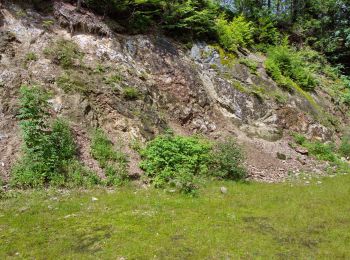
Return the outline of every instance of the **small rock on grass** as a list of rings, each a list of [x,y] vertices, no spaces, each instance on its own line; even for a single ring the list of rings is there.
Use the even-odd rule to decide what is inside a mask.
[[[227,194],[228,190],[226,187],[221,187],[220,190],[222,194]]]
[[[93,202],[98,201],[98,198],[94,197],[91,198],[91,199]]]

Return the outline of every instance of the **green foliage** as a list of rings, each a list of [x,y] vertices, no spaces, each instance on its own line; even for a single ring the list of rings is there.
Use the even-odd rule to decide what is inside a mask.
[[[307,138],[301,134],[295,133],[293,136],[296,143],[308,149],[309,154],[315,157],[319,160],[321,160],[333,162],[337,162],[339,158],[337,154],[336,155],[336,150],[335,146],[331,143],[327,143],[319,141],[313,141],[307,140]]]
[[[139,92],[136,88],[132,87],[124,87],[122,91],[122,96],[123,94],[124,99],[129,100],[135,100],[139,98],[140,97],[140,93]]]
[[[92,138],[91,147],[91,154],[99,163],[100,167],[104,169],[107,178],[105,184],[109,186],[116,185],[120,185],[124,183],[128,180],[128,174],[127,170],[128,164],[128,159],[126,155],[122,152],[120,150],[116,150],[114,144],[110,141],[105,133],[101,129],[97,129],[93,134]]]
[[[350,156],[350,136],[346,136],[344,137],[343,138],[341,144],[339,148],[339,153],[343,156],[349,158]]]
[[[143,159],[140,165],[155,187],[173,187],[184,193],[191,193],[195,191],[199,179],[210,176],[221,179],[240,180],[246,177],[246,171],[243,165],[244,158],[239,147],[232,138],[214,145],[205,140],[195,136],[190,137],[178,136],[169,133],[158,137],[148,143],[141,153]]]
[[[44,50],[44,52],[47,56],[53,60],[53,62],[61,66],[63,67],[61,68],[68,69],[74,67],[78,61],[80,63],[83,57],[83,53],[81,52],[80,51],[78,45],[71,41],[63,39],[60,39],[51,46],[50,46]]]
[[[236,17],[230,22],[229,22],[223,17],[218,18],[216,22],[216,29],[218,37],[220,43],[226,50],[233,51],[237,51],[239,47],[247,47],[251,45],[253,37],[254,30],[253,23],[246,20],[244,16],[241,15]]]
[[[81,74],[75,71],[70,70],[65,72],[60,76],[57,79],[57,85],[67,93],[73,93],[77,92],[80,93],[84,93],[89,92],[90,88],[89,84],[84,77],[84,74]]]
[[[163,28],[179,35],[185,35],[195,37],[197,38],[209,35],[215,32],[215,21],[217,13],[217,5],[212,2],[208,1],[188,0],[190,1],[174,1],[174,3],[170,5],[168,3],[166,10],[164,14],[164,21]]]
[[[95,70],[94,68],[94,73],[101,74],[106,72],[106,68],[101,64],[97,64]]]
[[[105,83],[108,84],[112,85],[116,83],[118,84],[119,83],[124,79],[122,75],[118,73],[116,73],[111,76],[105,79]]]
[[[53,25],[54,25],[54,21],[52,20],[45,20],[42,22],[42,26],[46,29],[44,30],[50,30]]]
[[[221,179],[240,180],[244,179],[247,173],[245,167],[243,166],[244,158],[241,149],[233,138],[230,138],[226,140],[216,143],[211,153],[211,159],[209,167],[210,169],[210,174]]]
[[[258,63],[254,60],[247,58],[241,58],[239,61],[239,63],[243,64],[248,67],[251,71],[252,73],[256,73],[258,68]]]
[[[276,27],[276,22],[271,19],[271,17],[266,15],[267,16],[262,16],[257,19],[255,27],[255,32],[254,36],[258,43],[262,43],[268,45],[276,45],[280,43],[281,39],[282,38],[280,33]]]
[[[20,125],[22,130],[24,143],[23,152],[23,157],[17,163],[12,170],[12,178],[11,182],[13,186],[26,188],[35,187],[41,187],[45,185],[63,186],[67,186],[72,179],[77,179],[78,172],[76,166],[74,171],[70,170],[73,164],[77,165],[76,158],[76,147],[69,125],[64,121],[60,119],[56,120],[51,124],[49,124],[48,117],[48,113],[49,109],[47,103],[48,96],[40,89],[36,87],[30,87],[23,86],[21,89],[21,100],[20,98],[21,107],[19,113]],[[80,184],[88,182],[93,174],[91,173],[84,176],[80,176]]]
[[[326,161],[335,162],[337,159],[337,157],[335,153],[335,148],[333,144],[329,143],[325,143],[318,141],[314,141],[316,142],[309,142],[305,143],[306,148],[308,149],[310,154],[316,157],[317,159]]]
[[[95,172],[94,172],[82,165],[79,161],[75,160],[71,160],[69,161],[65,161],[64,168],[65,173],[66,171],[66,178],[64,186],[70,188],[74,188],[81,187],[90,188],[96,185],[98,185],[102,184],[101,179],[97,176]]]
[[[37,54],[33,52],[29,52],[26,54],[25,61],[28,62],[33,61],[37,61],[38,59],[37,55],[35,55]]]
[[[122,17],[117,21],[132,32],[137,33],[149,31],[153,27],[158,26],[162,28],[167,32],[182,38],[189,39],[192,37],[206,37],[210,38],[214,33],[215,21],[218,11],[218,5],[215,1],[197,0],[189,0],[185,1],[179,0],[175,0],[170,2],[165,0],[119,0],[121,1],[107,0],[100,1],[94,0],[86,0],[87,6],[103,14],[109,13],[114,17]]]
[[[293,136],[294,140],[297,144],[302,145],[307,141],[307,138],[303,135],[298,133],[294,133]]]
[[[207,142],[196,137],[191,137],[175,136],[171,134],[167,134],[162,136],[159,136],[147,144],[146,148],[141,151],[141,153],[143,160],[140,165],[155,187],[164,187],[168,186],[176,188],[183,192],[188,193],[196,189],[196,178],[204,175],[208,173],[208,169],[209,153],[211,149],[211,145]]]
[[[350,106],[350,89],[346,91],[343,95],[342,99],[343,103],[349,106]]]
[[[295,82],[298,85],[305,90],[311,90],[317,85],[316,81],[309,68],[305,66],[299,54],[286,45],[276,46],[269,48],[268,53],[268,57],[265,63],[266,69],[270,76],[282,87],[288,89],[292,89],[293,84],[291,81]]]

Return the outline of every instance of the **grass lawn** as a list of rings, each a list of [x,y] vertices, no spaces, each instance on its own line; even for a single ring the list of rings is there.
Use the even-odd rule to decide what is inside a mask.
[[[41,191],[11,192],[7,197],[0,200],[0,259],[14,258],[37,259],[206,259],[255,258],[274,259],[292,258],[297,259],[341,258],[350,259],[350,175],[322,179],[322,184],[318,184],[314,180],[310,185],[272,184],[237,184],[229,182],[209,182],[199,191],[199,196],[194,198],[179,194],[172,194],[153,189],[139,189],[132,186],[121,188],[113,192],[102,189],[97,189],[86,191],[59,191],[55,190]],[[228,194],[220,194],[220,186],[227,186]],[[91,197],[97,197],[98,201],[93,201]]]

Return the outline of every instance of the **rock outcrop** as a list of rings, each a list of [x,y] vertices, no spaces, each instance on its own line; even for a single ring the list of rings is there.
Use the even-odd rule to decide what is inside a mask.
[[[0,53],[0,160],[5,166],[0,166],[1,175],[8,179],[11,166],[19,154],[21,140],[16,117],[18,109],[18,89],[23,84],[33,84],[42,86],[54,94],[50,101],[53,117],[64,117],[69,120],[77,134],[77,141],[81,147],[83,160],[90,168],[99,171],[86,150],[89,140],[85,131],[91,127],[102,127],[114,141],[121,140],[125,143],[126,152],[130,153],[133,160],[131,169],[132,173],[140,173],[137,164],[138,156],[130,151],[127,144],[136,139],[144,141],[149,140],[169,127],[182,134],[200,133],[214,139],[235,136],[246,149],[247,157],[247,166],[253,178],[268,181],[280,181],[292,174],[304,170],[314,171],[316,163],[288,146],[287,131],[296,131],[321,140],[335,139],[334,128],[324,126],[313,111],[307,111],[313,105],[301,95],[282,92],[267,74],[263,65],[264,58],[251,54],[244,57],[254,60],[258,67],[255,72],[239,61],[240,57],[233,61],[217,48],[203,43],[196,43],[189,51],[173,40],[160,35],[140,35],[132,36],[117,33],[105,23],[102,18],[83,10],[77,13],[73,6],[57,1],[53,6],[53,13],[44,16],[30,9],[26,10],[26,16],[17,16],[22,7],[8,2],[2,6],[0,12]],[[83,55],[81,62],[67,71],[44,55],[60,38],[75,43]],[[58,82],[63,75],[67,75],[82,86],[83,90],[64,91]],[[124,92],[128,87],[138,92],[137,99],[128,99]],[[37,59],[31,60],[26,59],[28,53],[35,53]],[[43,21],[53,21],[49,29],[43,26]],[[286,160],[281,160],[276,157],[276,152],[286,156]],[[322,100],[326,98],[320,95],[316,99]],[[300,156],[304,156],[303,163],[300,162]],[[278,100],[283,95],[284,103]],[[324,110],[331,110],[329,106]]]

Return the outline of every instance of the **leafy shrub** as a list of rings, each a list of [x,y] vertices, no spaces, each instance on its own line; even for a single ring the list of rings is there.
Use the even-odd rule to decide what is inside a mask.
[[[294,133],[293,136],[294,140],[297,144],[302,145],[307,141],[306,137],[303,135],[298,133]]]
[[[248,22],[243,15],[235,17],[230,23],[223,17],[218,18],[216,22],[216,29],[218,37],[219,42],[224,48],[230,51],[236,51],[240,47],[248,47],[252,43],[253,35],[254,30],[252,22]]]
[[[243,165],[244,157],[239,146],[237,145],[235,140],[231,138],[227,140],[219,142],[215,145],[211,154],[210,169],[210,174],[217,177],[222,178],[220,179],[240,180],[245,178],[247,173],[245,168]]]
[[[191,0],[184,1],[180,0],[169,1],[163,0],[121,0],[117,1],[107,0],[85,0],[87,6],[103,14],[112,14],[113,17],[122,17],[117,21],[129,30],[134,33],[144,32],[157,25],[162,28],[168,33],[179,36],[182,38],[201,37],[208,37],[214,34],[215,20],[217,15],[218,5],[215,1]]]
[[[127,181],[128,177],[127,167],[128,165],[128,159],[126,155],[120,151],[116,150],[113,144],[108,138],[106,134],[100,129],[97,129],[94,133],[92,138],[91,147],[91,153],[94,159],[96,159],[99,163],[100,167],[104,169],[107,178],[106,185],[119,185]]]
[[[12,170],[12,178],[11,182],[13,186],[22,187],[40,187],[45,185],[66,186],[72,180],[73,176],[78,174],[77,171],[72,172],[69,165],[76,164],[76,147],[69,125],[64,121],[59,119],[50,124],[48,120],[48,112],[49,110],[47,102],[48,96],[40,89],[36,87],[30,87],[23,86],[21,89],[21,96],[20,101],[21,105],[19,113],[20,125],[22,130],[24,143],[23,152],[23,157],[17,163]],[[89,178],[82,176],[80,183],[87,180],[92,176],[92,172]]]
[[[193,36],[197,38],[204,37],[215,33],[215,21],[217,14],[217,10],[218,6],[214,2],[208,1],[188,0],[190,1],[173,1],[172,5],[167,5],[167,10],[161,14],[164,18],[162,27],[170,32],[174,34],[181,35],[181,37],[186,37]]]
[[[138,99],[140,95],[139,91],[135,88],[131,87],[124,87],[122,93],[123,97],[127,100],[134,100]]]
[[[268,53],[268,57],[265,63],[266,69],[269,75],[283,88],[292,89],[294,81],[298,85],[305,90],[312,90],[316,85],[316,81],[313,76],[310,70],[306,67],[298,53],[294,51],[285,45],[281,46],[276,46],[269,48]]]
[[[319,141],[313,141],[307,140],[307,138],[303,135],[296,133],[293,136],[296,143],[308,149],[309,154],[312,155],[318,159],[321,160],[333,162],[337,161],[338,157],[335,152],[335,147],[333,144],[329,143],[323,143]]]
[[[192,193],[197,187],[197,180],[204,177],[211,176],[223,179],[238,180],[246,177],[246,172],[243,166],[243,157],[239,147],[236,145],[235,141],[230,139],[224,142],[217,143],[214,147],[209,141],[194,137],[175,136],[169,133],[164,135],[159,136],[152,141],[148,143],[141,153],[143,159],[140,165],[155,187],[174,187],[185,193]]]
[[[323,143],[319,141],[315,141],[317,142],[307,142],[305,145],[311,155],[314,155],[317,159],[326,161],[335,162],[337,159],[337,157],[335,153],[335,149],[334,145],[327,143]]]
[[[71,41],[66,40],[64,39],[60,39],[51,46],[45,49],[44,52],[47,56],[53,60],[53,62],[61,66],[63,67],[61,68],[68,69],[74,67],[77,61],[81,62],[83,55],[80,51],[78,45]]]
[[[350,136],[346,136],[344,137],[343,138],[341,144],[339,148],[339,152],[342,156],[346,157],[350,157]]]
[[[196,188],[195,181],[196,177],[207,174],[208,170],[208,166],[209,154],[211,147],[209,143],[196,137],[191,137],[175,136],[171,134],[168,134],[159,136],[147,144],[146,148],[141,151],[141,153],[143,160],[140,165],[155,187],[161,187],[170,186],[178,188],[181,191],[186,193],[191,192]]]
[[[271,17],[265,14],[265,15],[258,17],[255,23],[254,37],[255,41],[254,42],[258,44],[259,49],[265,50],[266,46],[273,45],[277,45],[280,43],[281,39],[281,35],[276,27],[276,22],[271,19]]]
[[[350,90],[347,91],[343,94],[342,99],[343,103],[349,106],[350,106]]]

